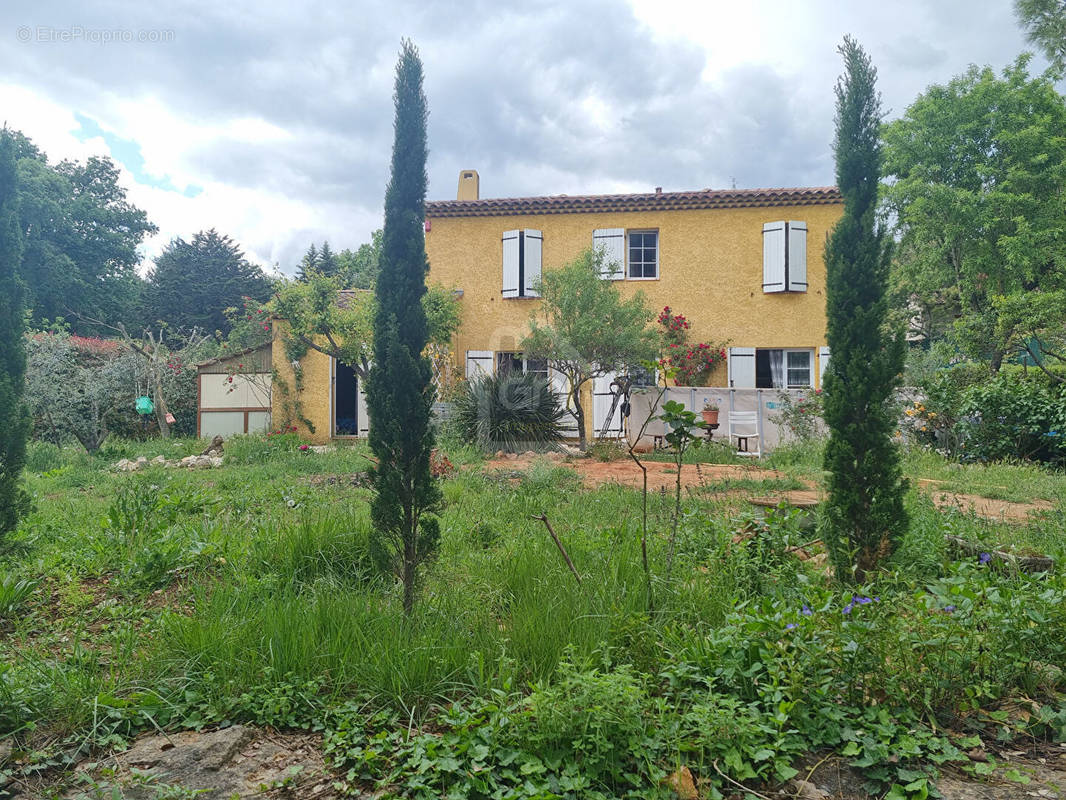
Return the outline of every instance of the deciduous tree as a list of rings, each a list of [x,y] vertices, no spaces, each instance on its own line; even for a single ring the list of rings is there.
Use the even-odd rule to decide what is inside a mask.
[[[133,323],[138,317],[142,282],[135,271],[140,261],[138,250],[146,235],[157,232],[145,213],[128,202],[125,191],[119,184],[119,170],[110,159],[91,157],[83,164],[66,160],[52,167],[43,153],[24,137],[16,133],[21,225],[25,235],[23,272],[29,294],[28,301],[34,321],[67,317],[77,330],[88,326],[76,318],[78,314],[112,323]]]
[[[898,452],[891,439],[895,423],[888,404],[903,367],[903,338],[887,330],[887,286],[891,241],[875,218],[881,159],[879,139],[881,108],[874,66],[857,42],[847,36],[840,50],[846,67],[837,84],[835,149],[837,182],[844,199],[844,214],[832,232],[824,255],[827,271],[827,337],[833,360],[824,379],[825,419],[830,432],[824,463],[830,475],[822,530],[839,580],[860,582],[895,549],[906,531],[907,520],[901,499],[905,488]]]
[[[889,208],[895,216],[901,241],[893,278],[898,292],[928,319],[946,321],[946,331],[931,330],[931,334],[948,333],[969,356],[989,363],[993,371],[1029,339],[1059,332],[1066,326],[1066,101],[1047,77],[1030,78],[1024,55],[999,77],[990,69],[973,68],[944,86],[933,85],[910,106],[902,118],[885,127],[885,173],[893,179],[885,191]]]
[[[542,298],[540,308],[530,321],[530,331],[520,346],[528,357],[548,360],[550,367],[565,378],[569,412],[577,424],[581,450],[586,449],[585,411],[580,402],[582,388],[596,377],[623,370],[655,357],[657,350],[657,333],[647,326],[654,316],[639,292],[625,301],[615,284],[600,277],[604,253],[590,248],[560,270],[545,270],[538,288]]]
[[[1039,47],[1049,60],[1054,68],[1061,72],[1066,71],[1066,0],[1015,0],[1015,12],[1029,41]]]

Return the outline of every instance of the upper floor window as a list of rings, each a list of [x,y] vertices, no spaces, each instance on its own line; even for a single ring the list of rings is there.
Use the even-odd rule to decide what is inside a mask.
[[[808,287],[806,256],[807,226],[805,222],[795,221],[777,221],[763,224],[763,253],[764,257],[763,286],[764,293],[790,292],[806,292]]]
[[[593,246],[603,254],[600,270],[600,277],[604,279],[617,280],[629,279],[638,280],[658,279],[659,275],[658,262],[658,230],[628,230],[621,228],[613,229],[598,229],[593,232]]]
[[[628,236],[628,278],[633,279],[658,279],[658,231],[629,231]]]
[[[541,276],[542,250],[542,234],[540,230],[525,229],[505,231],[502,238],[503,261],[502,270],[502,296],[506,298],[529,297],[540,297],[535,288]]]

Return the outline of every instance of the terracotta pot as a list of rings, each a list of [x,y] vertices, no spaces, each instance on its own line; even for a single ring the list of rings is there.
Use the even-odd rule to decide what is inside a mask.
[[[701,413],[704,422],[708,424],[718,424],[719,410],[703,410]]]

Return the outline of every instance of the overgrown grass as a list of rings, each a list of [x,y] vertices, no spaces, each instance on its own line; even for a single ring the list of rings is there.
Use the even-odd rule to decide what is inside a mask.
[[[772,514],[767,524],[738,513],[731,491],[767,494],[794,489],[821,475],[817,443],[780,449],[769,462],[787,477],[720,480],[685,496],[677,539],[669,542],[672,497],[649,497],[649,585],[642,565],[640,493],[614,484],[585,492],[574,470],[544,459],[516,476],[463,468],[445,480],[441,552],[425,573],[415,616],[404,617],[394,581],[378,569],[370,545],[369,492],[355,479],[369,463],[362,445],[305,453],[283,437],[247,437],[228,443],[225,467],[201,472],[153,467],[135,474],[113,472],[108,460],[36,444],[26,482],[38,505],[14,538],[26,548],[0,563],[6,586],[28,581],[0,618],[0,735],[15,734],[20,746],[42,747],[56,740],[105,744],[152,724],[189,726],[238,720],[329,729],[334,756],[358,781],[370,778],[417,796],[434,797],[485,773],[486,792],[518,792],[518,763],[535,790],[582,797],[652,797],[662,775],[685,762],[712,787],[724,786],[717,769],[740,781],[781,780],[796,755],[829,746],[861,760],[881,792],[904,779],[899,771],[954,751],[945,723],[1018,694],[1043,700],[1046,708],[1026,730],[1033,735],[1066,736],[1066,714],[1059,730],[1055,697],[1066,685],[1055,666],[1066,662],[1066,588],[1062,510],[1022,525],[990,523],[969,514],[940,512],[917,490],[907,496],[912,528],[888,572],[858,596],[879,599],[862,604],[829,582],[819,562],[800,562],[787,549],[806,540],[795,517]],[[955,469],[937,457],[911,453],[904,464],[910,477],[950,475],[961,488],[999,480],[1012,492],[1062,502],[1066,477],[1020,465]],[[1059,559],[1054,574],[1035,578],[960,559],[945,544],[944,534],[1042,551]],[[116,444],[107,458],[200,451],[201,442]],[[546,514],[582,578],[575,581],[539,516]],[[453,463],[477,464],[478,456],[443,444]],[[916,743],[896,765],[891,757],[908,731]],[[405,732],[422,724],[435,732],[427,738]],[[575,696],[593,703],[574,715]]]

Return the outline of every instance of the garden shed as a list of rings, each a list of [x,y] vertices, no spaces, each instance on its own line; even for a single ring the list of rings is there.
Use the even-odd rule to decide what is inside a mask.
[[[201,437],[228,436],[236,434],[268,431],[271,423],[271,400],[272,390],[271,343],[209,360],[197,365],[198,398],[197,435]]]

